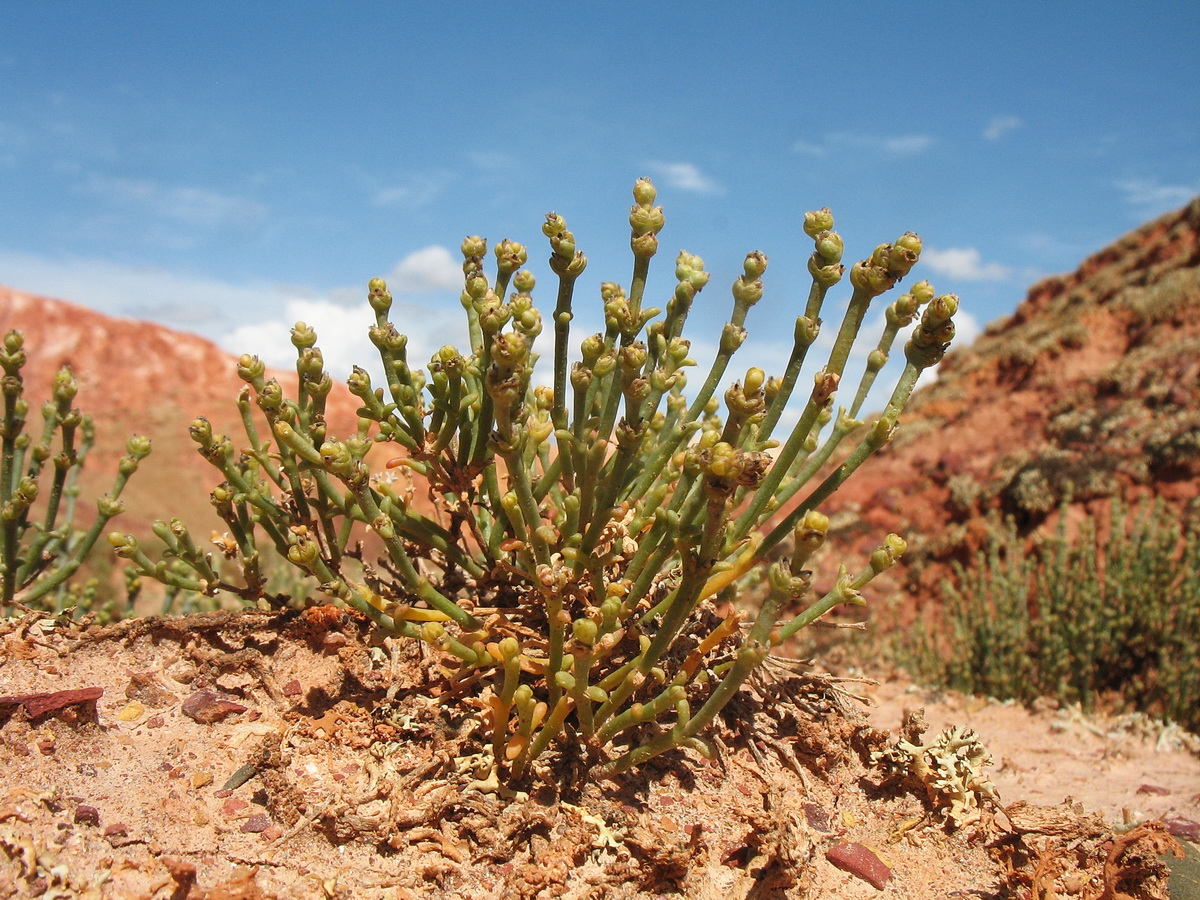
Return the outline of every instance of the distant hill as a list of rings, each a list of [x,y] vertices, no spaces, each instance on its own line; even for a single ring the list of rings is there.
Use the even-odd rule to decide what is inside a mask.
[[[926,594],[944,571],[936,563],[966,556],[987,541],[989,517],[1012,516],[1026,534],[1056,516],[1061,499],[1070,493],[1073,519],[1117,496],[1133,501],[1148,494],[1166,498],[1181,515],[1200,494],[1200,200],[1138,228],[1087,259],[1073,272],[1036,283],[1012,316],[991,324],[971,346],[950,352],[940,366],[937,381],[914,394],[895,439],[848,481],[828,505],[843,535],[866,547],[890,530],[910,538],[907,572],[919,597]]]
[[[236,376],[236,359],[206,339],[142,321],[110,317],[64,301],[35,296],[0,286],[0,335],[13,328],[23,331],[29,360],[22,372],[31,409],[26,429],[41,429],[40,405],[47,397],[53,376],[63,365],[70,366],[80,387],[74,404],[95,421],[96,443],[83,469],[80,516],[87,522],[96,497],[110,489],[129,434],[138,433],[152,438],[153,449],[122,495],[128,510],[111,526],[146,537],[155,518],[179,517],[194,529],[199,540],[221,523],[208,503],[208,491],[222,480],[216,470],[199,456],[187,428],[194,417],[207,416],[216,432],[229,434],[237,447],[246,441],[235,401],[244,383]],[[359,403],[342,383],[335,382],[327,407],[332,431],[352,433]],[[273,371],[289,396],[295,396],[296,373]]]

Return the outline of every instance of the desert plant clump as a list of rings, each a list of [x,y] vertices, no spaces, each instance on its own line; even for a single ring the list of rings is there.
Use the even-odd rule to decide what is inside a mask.
[[[1066,538],[1067,502],[1061,506],[1057,531],[1028,550],[1011,521],[968,568],[957,564],[943,587],[945,618],[940,628],[920,629],[904,655],[925,679],[963,691],[1028,702],[1045,695],[1092,710],[1107,696],[1195,731],[1200,729],[1200,532],[1194,514],[1186,528],[1162,501],[1144,504],[1131,515],[1115,500],[1105,516],[1088,518],[1073,541]]]
[[[58,612],[75,605],[90,607],[95,600],[95,586],[70,584],[110,521],[124,509],[120,496],[127,482],[151,449],[150,439],[134,435],[129,440],[111,492],[97,499],[96,517],[86,531],[76,527],[78,489],[76,481],[94,437],[93,421],[73,405],[79,387],[70,369],[64,367],[54,376],[50,397],[41,408],[43,427],[36,436],[25,429],[30,409],[21,372],[27,361],[23,333],[12,329],[4,335],[0,351],[3,416],[0,431],[0,615],[22,608]]]
[[[313,329],[299,322],[293,330],[300,393],[290,400],[256,357],[243,356],[237,370],[247,384],[238,399],[246,434],[236,442],[197,419],[191,437],[223,477],[210,499],[229,529],[212,539],[219,552],[202,549],[178,519],[156,525],[167,551],[156,561],[128,534],[109,535],[118,553],[169,585],[210,594],[227,589],[254,603],[282,602],[264,589],[263,554],[279,554],[313,578],[325,595],[370,617],[385,633],[419,641],[441,652],[440,674],[481,710],[492,783],[519,783],[553,742],[572,735],[604,773],[620,772],[677,747],[714,755],[702,733],[729,700],[778,645],[841,603],[862,603],[861,589],[902,554],[905,541],[890,534],[857,574],[842,567],[831,590],[814,599],[808,561],[824,541],[829,522],[817,508],[890,437],[920,373],[940,360],[953,334],[957,299],[920,282],[888,307],[885,333],[868,356],[852,402],[834,415],[834,402],[868,306],[908,274],[922,249],[918,236],[908,233],[849,268],[852,294],[824,365],[804,389],[801,372],[819,334],[825,294],[844,276],[842,241],[828,209],[806,214],[811,284],[785,372],[773,378],[754,365],[720,397],[718,387],[747,335],[744,321],[763,295],[768,258],[758,251],[746,255],[715,360],[689,399],[690,343],[682,334],[694,301],[710,280],[700,257],[681,251],[675,262],[676,284],[664,310],[644,304],[647,276],[666,219],[649,179],[640,179],[630,216],[633,269],[628,288],[608,281],[599,286],[606,330],[581,340],[578,361],[570,362],[575,287],[588,262],[563,218],[551,212],[542,227],[557,284],[548,317],[534,303],[526,246],[507,239],[494,246],[494,275],[485,274],[486,240],[471,236],[462,243],[468,350],[445,345],[419,370],[408,360],[407,339],[388,318],[393,300],[382,278],[370,281],[371,340],[381,356],[386,384],[376,388],[367,370],[355,367],[347,385],[362,403],[355,435],[328,434],[323,411],[331,385]],[[899,332],[920,318],[904,349],[905,365],[883,414],[868,425],[855,419]],[[753,614],[714,601],[733,597],[740,579],[789,539],[792,555],[769,566],[767,597]],[[549,385],[534,379],[535,344],[545,325],[552,334]],[[794,395],[800,415],[788,433],[775,433]],[[372,464],[380,444],[393,452],[385,465]]]

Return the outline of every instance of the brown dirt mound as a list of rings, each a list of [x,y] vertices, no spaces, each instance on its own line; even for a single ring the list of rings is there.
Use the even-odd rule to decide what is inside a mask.
[[[713,764],[680,752],[619,781],[588,781],[580,754],[555,749],[523,798],[479,792],[478,724],[469,700],[442,695],[417,647],[387,643],[352,617],[321,607],[304,613],[217,613],[178,619],[146,618],[92,629],[30,616],[3,624],[0,636],[0,895],[17,897],[176,898],[344,897],[687,898],[902,897],[1166,897],[1166,871],[1158,856],[1176,845],[1160,824],[1144,824],[1118,835],[1100,813],[1059,801],[1066,793],[1085,796],[1071,781],[1044,807],[1021,802],[1020,783],[1003,780],[1031,765],[1028,757],[994,747],[1005,811],[986,800],[952,833],[929,810],[937,791],[909,776],[887,780],[869,757],[895,740],[853,708],[829,679],[782,680],[740,697],[716,738],[724,750]],[[1169,785],[1150,741],[1129,738],[1122,752],[1142,759],[1146,784]],[[1025,712],[1012,707],[997,736],[1019,735],[1035,756],[1044,753]],[[1184,754],[1162,758],[1200,785],[1200,759]],[[1195,819],[1196,804],[1171,793],[1144,796]],[[1079,751],[1078,741],[1064,734],[1056,747],[1066,757]],[[1125,797],[1111,770],[1103,775],[1112,797]],[[896,682],[879,691],[904,700]],[[906,736],[918,739],[910,716]]]

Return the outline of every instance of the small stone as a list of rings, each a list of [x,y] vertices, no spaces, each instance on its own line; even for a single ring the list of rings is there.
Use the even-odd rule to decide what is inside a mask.
[[[211,821],[207,811],[202,807],[196,807],[193,813],[193,823],[199,826],[206,826]]]
[[[191,777],[191,784],[194,789],[202,788],[212,783],[214,779],[212,774],[207,772],[195,772]]]
[[[1143,784],[1137,788],[1136,793],[1140,795],[1144,794],[1153,795],[1165,796],[1171,793],[1170,789],[1160,786],[1148,784]]]
[[[1163,821],[1168,831],[1173,836],[1194,842],[1200,843],[1200,824],[1195,821],[1181,817],[1174,817]]]
[[[288,697],[294,697],[299,695],[303,692],[303,688],[298,679],[292,679],[283,686],[282,690],[284,695]]]
[[[100,815],[98,809],[93,806],[81,804],[76,809],[74,817],[74,822],[78,824],[98,826],[100,822]]]
[[[128,836],[128,827],[126,823],[118,822],[105,827],[103,834],[105,838],[119,838]]]
[[[803,806],[808,825],[815,830],[826,833],[831,831],[829,814],[825,809],[815,802],[805,802]]]
[[[177,699],[176,695],[167,689],[153,673],[130,673],[131,677],[125,689],[126,699],[139,701],[149,707],[156,708],[172,705]]]
[[[154,715],[145,722],[147,728],[151,729],[162,728],[165,724],[165,718],[161,715]]]
[[[137,700],[133,700],[128,703],[118,712],[115,717],[118,721],[127,722],[135,721],[145,713],[145,706]]]
[[[225,801],[221,808],[222,814],[228,817],[232,817],[244,810],[250,805],[240,798],[232,797]]]
[[[272,825],[263,831],[262,834],[263,839],[269,842],[272,842],[279,839],[283,834],[283,830],[277,825],[272,824]]]
[[[866,881],[881,891],[892,877],[891,869],[882,862],[874,852],[863,844],[851,842],[840,842],[826,852],[826,859],[836,867]]]
[[[55,752],[56,746],[55,740],[52,738],[44,738],[37,741],[37,745],[40,751],[44,755],[51,755]]]
[[[243,825],[241,829],[242,833],[262,833],[270,827],[271,823],[268,813],[257,813],[250,816]]]
[[[182,713],[200,724],[212,724],[223,720],[228,717],[245,711],[247,707],[213,691],[201,690],[193,694],[184,701],[181,708]]]

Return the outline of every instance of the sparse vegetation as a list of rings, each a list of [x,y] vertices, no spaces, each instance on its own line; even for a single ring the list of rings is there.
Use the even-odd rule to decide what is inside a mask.
[[[1164,503],[1145,503],[1130,515],[1116,502],[1105,517],[1087,519],[1074,539],[1068,540],[1066,503],[1056,533],[1027,551],[1013,524],[967,567],[955,565],[953,578],[943,584],[944,616],[939,624],[919,629],[902,653],[925,679],[963,691],[1029,702],[1046,695],[1090,709],[1111,699],[1195,730],[1200,728],[1200,525],[1194,513],[1184,527]]]
[[[96,517],[86,530],[77,527],[78,475],[93,441],[93,422],[73,405],[79,386],[67,367],[55,374],[50,397],[41,408],[43,427],[36,437],[25,429],[30,409],[21,372],[27,360],[22,332],[9,330],[0,347],[0,366],[2,370],[3,416],[0,431],[0,613],[12,612],[14,605],[55,612],[76,606],[103,612],[97,605],[99,584],[95,578],[72,584],[72,580],[111,520],[124,509],[120,496],[129,478],[150,451],[150,440],[135,435],[127,442],[127,455],[121,458],[112,491],[96,500]]]
[[[376,389],[365,369],[355,368],[348,387],[362,402],[356,435],[329,435],[323,411],[331,385],[313,329],[299,322],[291,334],[298,353],[299,397],[289,400],[256,357],[242,357],[238,371],[247,384],[238,401],[246,434],[237,443],[196,419],[190,434],[223,478],[211,500],[229,529],[205,550],[179,519],[154,526],[166,553],[153,560],[130,534],[113,533],[109,541],[146,574],[184,591],[234,593],[246,602],[278,605],[290,598],[269,592],[263,566],[271,555],[289,560],[329,599],[365,613],[387,634],[421,641],[443,653],[441,671],[454,690],[480,695],[491,783],[523,781],[537,757],[563,735],[576,735],[603,770],[616,773],[679,746],[714,754],[702,732],[776,646],[841,603],[862,603],[860,590],[904,552],[904,540],[889,534],[857,575],[842,568],[830,592],[813,599],[808,564],[829,526],[817,507],[888,439],[921,371],[940,360],[953,334],[958,300],[921,281],[887,308],[887,324],[847,409],[832,408],[868,305],[909,273],[921,250],[920,238],[907,233],[850,268],[852,295],[824,366],[815,375],[796,424],[781,442],[774,435],[817,336],[825,293],[843,277],[842,244],[828,209],[806,214],[804,229],[813,242],[807,305],[795,321],[793,353],[781,378],[753,366],[724,394],[724,415],[716,391],[744,339],[747,314],[763,295],[767,257],[752,251],[732,287],[733,307],[711,369],[690,400],[684,395],[690,343],[681,335],[693,301],[710,279],[699,256],[679,253],[673,294],[664,311],[643,304],[647,275],[665,219],[649,179],[638,180],[629,220],[634,263],[629,290],[609,281],[600,286],[606,329],[581,341],[579,362],[568,365],[574,287],[588,262],[562,217],[551,213],[543,226],[558,282],[553,314],[552,386],[536,383],[534,343],[544,327],[524,246],[507,239],[494,246],[495,275],[484,275],[487,241],[471,236],[462,245],[469,351],[443,346],[423,371],[409,364],[406,339],[388,319],[392,299],[382,278],[370,281],[371,339],[380,352],[388,385]],[[899,332],[921,317],[905,347],[906,364],[883,414],[867,428],[855,419]],[[719,611],[713,603],[787,539],[793,554],[769,566],[767,596],[756,612]],[[844,442],[855,444],[832,474],[821,474]],[[393,452],[386,464],[370,451],[381,444]]]

